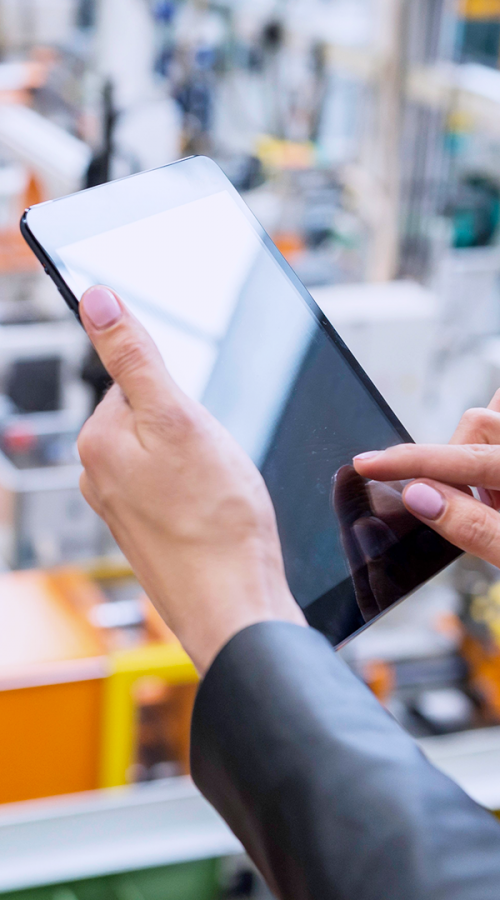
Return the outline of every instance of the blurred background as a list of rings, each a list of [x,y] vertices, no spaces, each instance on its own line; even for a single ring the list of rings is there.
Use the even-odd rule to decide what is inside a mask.
[[[20,236],[18,222],[24,207],[197,153],[208,154],[220,164],[416,440],[447,442],[466,407],[486,405],[500,381],[500,0],[0,0],[0,894],[29,900],[196,900],[270,896],[228,830],[193,788],[188,771],[189,718],[196,689],[196,672],[135,581],[110,535],[80,496],[76,436],[107,385],[105,374],[82,331]],[[346,647],[344,657],[433,760],[488,809],[500,811],[500,577],[498,571],[466,557]]]

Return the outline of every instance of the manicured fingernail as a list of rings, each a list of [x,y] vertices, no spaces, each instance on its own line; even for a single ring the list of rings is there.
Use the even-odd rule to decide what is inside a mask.
[[[122,314],[121,308],[116,298],[112,292],[106,288],[99,286],[89,288],[82,297],[82,302],[86,314],[94,326],[100,329],[107,328],[116,323]]]
[[[369,451],[367,452],[361,453],[354,457],[354,460],[365,460],[376,457],[377,456],[384,451]]]
[[[420,483],[409,485],[404,494],[404,500],[405,504],[409,510],[429,520],[435,520],[439,518],[445,507],[445,501],[442,495],[438,491],[426,484]]]
[[[491,508],[496,508],[494,503],[491,495],[488,490],[478,486],[477,490],[480,500],[486,505]]]

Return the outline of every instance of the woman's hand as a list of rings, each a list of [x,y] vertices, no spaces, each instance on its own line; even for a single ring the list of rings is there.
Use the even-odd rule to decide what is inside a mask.
[[[414,479],[403,491],[403,501],[410,512],[458,547],[496,566],[500,566],[500,488],[500,391],[498,391],[487,409],[472,409],[465,413],[449,445],[400,445],[381,452],[363,454],[354,459],[355,470],[363,477],[383,482],[388,481]],[[473,497],[470,487],[477,488],[481,501]]]
[[[242,628],[263,620],[281,619],[305,625],[305,618],[291,595],[286,581],[273,507],[263,480],[254,465],[227,432],[201,405],[189,399],[171,379],[151,338],[111,290],[99,286],[86,291],[80,305],[81,319],[106,369],[116,382],[81,431],[78,447],[84,470],[81,480],[82,493],[94,510],[105,520],[144,589],[170,628],[175,632],[200,672],[204,673],[223,645]]]

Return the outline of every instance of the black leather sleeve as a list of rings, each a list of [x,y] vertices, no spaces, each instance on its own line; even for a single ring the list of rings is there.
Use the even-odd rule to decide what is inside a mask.
[[[192,729],[192,772],[196,785],[230,825],[260,869],[275,895],[285,900],[500,900],[500,824],[428,763],[414,743],[334,653],[326,639],[316,631],[283,622],[256,624],[237,634],[219,654],[200,687],[195,706]]]

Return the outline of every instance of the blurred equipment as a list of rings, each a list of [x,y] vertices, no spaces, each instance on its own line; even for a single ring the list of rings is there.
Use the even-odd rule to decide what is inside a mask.
[[[500,2],[496,0],[461,0],[461,13],[463,17],[461,22],[460,49],[459,54],[462,62],[474,62],[497,68],[499,63],[500,51]]]
[[[79,378],[88,343],[83,331],[72,321],[0,325],[0,551],[4,564],[19,567],[55,564],[70,560],[99,556],[112,549],[114,545],[106,528],[84,501],[79,491],[80,465],[76,448],[76,440],[80,428],[91,409],[89,393]]]
[[[475,709],[472,700],[458,687],[448,687],[423,691],[415,699],[410,708],[415,715],[419,716],[422,721],[426,723],[430,731],[438,734],[453,733],[470,728],[473,722]]]
[[[108,182],[111,176],[111,166],[113,151],[113,134],[117,116],[113,103],[113,90],[111,82],[107,82],[104,87],[103,96],[103,145],[98,152],[91,160],[86,174],[84,187],[89,188]]]
[[[75,0],[50,0],[49,11],[47,7],[47,0],[0,0],[0,17],[2,21],[4,46],[11,51],[18,52],[33,44],[62,44],[69,42],[75,22]]]
[[[91,150],[85,143],[56,124],[24,105],[0,105],[0,146],[5,148],[17,159],[38,175],[43,187],[44,200],[74,191],[82,186],[83,176],[90,162]]]
[[[81,791],[183,774],[188,772],[189,720],[198,678],[193,666],[127,571],[97,572],[93,578],[78,569],[6,573],[0,576],[0,715],[6,726],[0,748],[0,803]]]
[[[462,651],[469,667],[470,683],[479,698],[485,713],[492,723],[500,723],[500,582],[496,581],[490,586],[482,580],[479,574],[471,588],[471,592],[465,595],[466,604],[463,619],[464,630]]]
[[[0,713],[4,726],[0,752],[0,801],[5,803],[54,794],[95,789],[99,782],[99,738],[104,676],[106,672],[103,644],[91,625],[72,608],[56,577],[37,572],[3,574],[0,578],[0,639],[1,643],[0,686]]]
[[[469,175],[460,182],[456,195],[450,203],[448,214],[453,218],[453,242],[455,248],[481,247],[490,245],[494,240],[500,219],[500,191],[497,183],[483,176],[477,176]]]
[[[27,568],[38,565],[55,565],[65,561],[73,561],[102,556],[113,552],[115,545],[105,525],[86,503],[79,490],[79,480],[82,469],[77,456],[76,443],[79,430],[72,418],[60,413],[35,413],[25,417],[12,416],[0,424],[0,544],[3,563],[16,568]]]

